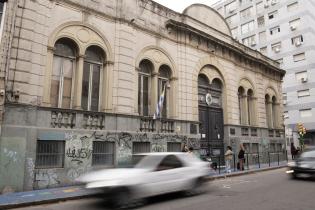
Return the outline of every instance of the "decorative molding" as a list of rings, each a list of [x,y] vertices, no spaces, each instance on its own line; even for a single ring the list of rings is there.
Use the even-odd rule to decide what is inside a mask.
[[[114,63],[115,62],[111,61],[108,60],[104,62],[104,65],[114,65]]]

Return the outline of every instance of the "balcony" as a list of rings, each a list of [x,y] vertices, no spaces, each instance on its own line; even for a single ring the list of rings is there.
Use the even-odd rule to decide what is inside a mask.
[[[58,110],[54,111],[51,111],[51,127],[54,128],[74,128],[75,126],[76,117],[76,113],[71,111],[60,110],[56,111]]]
[[[172,133],[176,130],[174,129],[175,121],[173,120],[167,119],[155,120],[151,117],[140,117],[140,131],[143,132],[155,132],[155,131],[163,133]]]

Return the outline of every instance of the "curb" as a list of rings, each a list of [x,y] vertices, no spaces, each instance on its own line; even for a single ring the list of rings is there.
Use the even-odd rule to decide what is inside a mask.
[[[50,204],[64,201],[81,199],[82,198],[86,198],[94,196],[99,194],[102,192],[97,191],[94,193],[92,193],[84,195],[79,195],[65,196],[65,197],[40,200],[28,202],[12,204],[7,204],[1,205],[0,203],[0,210],[10,209],[14,208],[25,207],[35,205]],[[279,166],[267,168],[263,168],[254,170],[251,170],[239,172],[228,174],[224,174],[215,176],[207,177],[206,179],[207,181],[211,181],[228,177],[233,177],[245,175],[249,174],[253,174],[258,172],[262,172],[272,170],[274,170],[287,167],[284,164],[283,166]]]
[[[95,194],[90,194],[88,195],[71,196],[67,197],[59,198],[55,198],[44,200],[28,202],[16,204],[0,205],[0,210],[3,210],[15,208],[27,207],[32,206],[46,204],[51,204],[65,201],[76,200],[83,198],[87,198],[90,197],[97,195]]]
[[[213,176],[206,178],[208,181],[212,181],[218,179],[220,179],[228,177],[233,177],[245,175],[250,174],[254,174],[254,173],[267,171],[279,169],[287,167],[288,166],[284,165],[282,166],[278,166],[266,168],[257,169],[255,170],[251,170],[239,172],[232,173],[228,174],[224,174],[215,176]]]

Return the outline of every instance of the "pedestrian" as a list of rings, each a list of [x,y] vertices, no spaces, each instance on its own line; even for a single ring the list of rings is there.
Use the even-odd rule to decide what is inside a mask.
[[[293,142],[291,142],[291,147],[290,151],[291,151],[292,160],[294,160],[297,154],[297,150],[296,147],[295,147]]]
[[[187,144],[184,144],[182,151],[183,152],[188,152],[189,150]]]
[[[239,164],[239,170],[243,171],[244,170],[245,154],[245,150],[243,145],[241,142],[240,147],[240,149],[238,154]]]
[[[232,150],[232,147],[231,146],[227,146],[227,149],[225,153],[225,165],[226,173],[231,173],[231,162],[233,158],[233,154],[234,154]]]

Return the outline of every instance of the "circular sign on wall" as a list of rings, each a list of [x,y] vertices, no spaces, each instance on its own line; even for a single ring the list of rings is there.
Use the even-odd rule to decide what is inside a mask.
[[[212,103],[212,97],[210,93],[207,93],[206,96],[206,102],[209,107]]]

